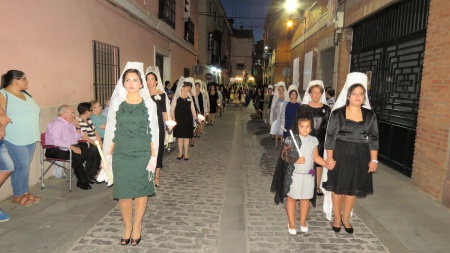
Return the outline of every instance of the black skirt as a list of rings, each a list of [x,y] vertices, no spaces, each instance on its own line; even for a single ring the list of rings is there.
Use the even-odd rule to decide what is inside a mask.
[[[373,194],[373,188],[372,173],[368,173],[368,165],[371,160],[369,147],[368,143],[356,143],[340,141],[336,141],[336,143],[333,158],[336,161],[336,165],[334,169],[328,171],[328,178],[327,182],[323,182],[323,186],[327,191],[331,191],[340,195],[347,195],[360,197],[364,197],[369,194]]]

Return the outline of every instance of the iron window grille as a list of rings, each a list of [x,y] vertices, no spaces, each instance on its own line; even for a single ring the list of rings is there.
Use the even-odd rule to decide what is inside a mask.
[[[189,42],[193,45],[194,45],[194,27],[195,27],[193,22],[192,22],[190,18],[185,22],[185,40]]]
[[[93,49],[94,71],[94,87],[95,99],[99,101],[102,105],[111,96],[114,90],[116,83],[119,78],[120,72],[119,48],[108,44],[97,41],[93,41]]]
[[[159,0],[159,19],[163,20],[165,22],[170,26],[175,29],[175,27],[176,1],[174,0]]]

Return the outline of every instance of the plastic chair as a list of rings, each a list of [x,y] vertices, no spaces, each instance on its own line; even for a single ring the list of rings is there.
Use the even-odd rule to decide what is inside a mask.
[[[41,133],[40,152],[41,175],[40,179],[41,181],[41,189],[45,188],[44,181],[44,177],[53,165],[59,166],[63,168],[64,170],[68,170],[69,172],[69,180],[68,178],[69,186],[69,191],[72,191],[72,179],[73,175],[72,162],[72,152],[69,148],[69,159],[63,159],[49,158],[45,157],[45,153],[46,149],[51,148],[59,148],[61,147],[50,145],[46,145],[45,138],[45,133]],[[49,162],[50,164],[44,171],[44,162]],[[63,173],[63,178],[65,178],[67,174]],[[56,163],[58,162],[63,162],[63,165]],[[66,166],[66,163],[68,163],[68,166]]]

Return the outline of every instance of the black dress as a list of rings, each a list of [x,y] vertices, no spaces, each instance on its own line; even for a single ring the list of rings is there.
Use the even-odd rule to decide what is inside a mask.
[[[199,107],[199,110],[200,114],[205,115],[204,112],[204,105],[203,94],[200,92],[197,96],[200,109]]]
[[[209,113],[216,113],[217,109],[217,101],[219,98],[218,99],[218,94],[217,92],[214,94],[208,93],[209,97],[210,107]]]
[[[160,99],[159,100],[155,99],[155,95],[151,96],[152,100],[156,103],[157,109],[158,122],[159,130],[159,146],[158,150],[157,163],[156,167],[158,168],[162,168],[162,162],[164,150],[165,136],[164,121],[162,112],[167,112],[166,103],[166,96],[164,92],[163,94],[159,94]]]
[[[370,150],[378,150],[378,137],[379,139],[378,127],[375,113],[368,109],[362,107],[363,121],[357,122],[346,119],[346,107],[344,106],[332,112],[327,130],[327,139],[325,145],[325,149],[330,150],[334,150],[333,154],[333,158],[336,162],[335,168],[328,171],[328,178],[327,182],[323,182],[323,187],[327,190],[339,194],[363,197],[373,193],[372,173],[368,173],[368,165],[371,159]]]
[[[193,101],[189,96],[186,98],[178,97],[176,101],[176,107],[174,112],[175,116],[175,119],[177,123],[173,129],[173,136],[177,138],[193,138],[193,125],[194,123],[191,108]]]
[[[331,111],[330,106],[323,104],[323,106],[319,108],[314,108],[306,104],[301,104],[297,111],[297,117],[302,116],[306,116],[311,119],[314,125],[310,134],[311,136],[315,136],[319,141],[318,150],[320,156],[323,157],[324,149],[324,145],[326,132],[328,121]],[[316,167],[321,167],[316,164],[315,168]]]

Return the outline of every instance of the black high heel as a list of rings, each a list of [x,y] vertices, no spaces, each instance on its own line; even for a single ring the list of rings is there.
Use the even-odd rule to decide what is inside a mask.
[[[332,226],[332,230],[337,233],[339,233],[341,229],[341,227],[336,227]]]
[[[341,227],[334,227],[332,222],[332,226],[331,226],[333,231],[337,233],[339,233],[341,231]]]
[[[140,238],[135,240],[136,239],[131,239],[131,245],[134,246],[138,245],[140,243],[141,239],[141,236]]]
[[[178,160],[182,159],[184,155],[180,156],[182,157],[177,157]]]
[[[353,227],[349,228],[345,227],[345,226],[342,220],[341,221],[342,225],[343,225],[346,232],[350,234],[353,234]]]
[[[121,245],[124,246],[130,243],[131,237],[127,239],[125,239],[121,238]]]

